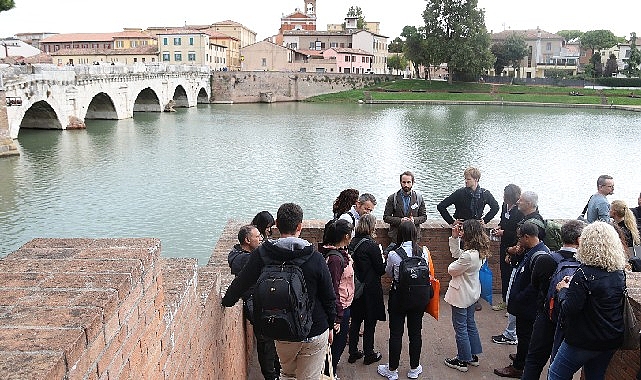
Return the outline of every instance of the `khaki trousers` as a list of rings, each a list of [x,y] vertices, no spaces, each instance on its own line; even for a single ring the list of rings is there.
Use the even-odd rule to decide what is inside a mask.
[[[309,338],[302,342],[297,342],[275,341],[276,348],[281,366],[281,380],[318,380],[324,368],[325,360],[328,346],[329,330],[315,337]]]

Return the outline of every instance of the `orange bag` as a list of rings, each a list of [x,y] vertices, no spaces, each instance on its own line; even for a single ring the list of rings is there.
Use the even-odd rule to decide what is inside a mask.
[[[434,267],[432,259],[431,254],[428,248],[424,246],[423,249],[428,257],[428,263],[430,270],[430,280],[432,288],[434,292],[434,296],[431,298],[426,307],[425,312],[433,316],[437,321],[439,317],[440,295],[440,282],[434,275]]]

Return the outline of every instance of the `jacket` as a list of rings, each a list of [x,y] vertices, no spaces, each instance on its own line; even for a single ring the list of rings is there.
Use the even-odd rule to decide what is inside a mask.
[[[243,250],[240,244],[236,244],[228,254],[228,263],[232,272],[230,273],[237,277],[241,271],[249,260],[251,253],[247,251]],[[242,299],[246,301],[253,293],[254,285],[247,290],[247,291],[242,294]]]
[[[312,310],[312,326],[308,338],[320,335],[333,325],[336,317],[335,300],[335,294],[330,273],[324,258],[318,251],[314,250],[312,245],[305,240],[295,237],[287,237],[272,241],[263,242],[258,249],[261,254],[251,255],[245,267],[231,283],[222,300],[222,306],[229,307],[234,305],[243,293],[256,283],[265,264],[260,255],[264,253],[274,260],[285,261],[298,257],[311,254],[310,258],[301,266],[310,299],[314,304]]]
[[[354,275],[364,284],[363,294],[360,298],[364,300],[366,319],[385,321],[386,316],[381,277],[385,272],[385,268],[380,247],[377,242],[368,235],[356,235],[350,243],[350,247],[355,247],[361,239],[366,239],[353,254]]]
[[[337,315],[335,323],[341,323],[344,311],[347,308],[351,305],[354,295],[354,277],[353,262],[345,249],[330,249],[325,255],[327,263],[330,273],[336,297],[336,313]]]
[[[449,245],[452,257],[457,259],[448,266],[448,272],[452,277],[445,295],[444,300],[449,304],[458,308],[466,308],[474,304],[480,298],[481,290],[481,286],[479,276],[479,271],[483,261],[479,257],[479,252],[473,249],[469,250],[461,250],[460,245],[460,239],[449,237]]]
[[[531,278],[532,270],[531,259],[534,253],[541,251],[549,253],[549,250],[542,241],[541,241],[527,252],[517,267],[508,297],[508,304],[507,311],[511,314],[523,319],[534,320],[536,316],[538,290],[532,284]]]
[[[571,345],[590,350],[605,350],[616,349],[622,345],[624,324],[623,319],[623,291],[625,287],[625,277],[623,271],[608,272],[601,268],[585,265],[581,265],[573,277],[568,288],[563,288],[559,291],[558,297],[561,309],[561,319],[566,342]]]
[[[397,231],[403,217],[407,217],[412,216],[417,229],[417,236],[420,240],[420,225],[427,220],[427,214],[424,200],[421,194],[416,192],[415,190],[411,190],[410,195],[410,203],[408,213],[405,213],[404,209],[404,205],[402,197],[402,189],[391,195],[387,198],[384,213],[383,220],[390,225],[388,235],[392,242],[396,243],[397,237]]]
[[[518,208],[515,204],[509,211],[505,202],[502,206],[500,218],[499,227],[503,230],[503,234],[500,245],[504,248],[510,247],[516,245],[518,241],[516,232],[518,224],[523,219],[524,215]]]
[[[477,202],[477,209],[472,212],[471,207],[473,191],[465,186],[456,190],[437,205],[437,209],[445,221],[449,224],[453,224],[455,219],[460,219],[464,220],[471,219],[483,220],[486,224],[490,222],[499,211],[499,207],[498,203],[493,196],[488,190],[481,188],[481,193],[480,202]],[[455,205],[455,211],[453,216],[448,212],[447,208],[452,205]],[[483,216],[485,205],[490,205],[490,210]]]

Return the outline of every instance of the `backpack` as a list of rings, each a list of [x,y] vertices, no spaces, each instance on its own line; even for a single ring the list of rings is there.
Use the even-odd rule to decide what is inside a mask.
[[[352,261],[345,263],[345,260],[342,254],[338,251],[332,249],[327,254],[326,260],[329,261],[329,256],[335,256],[339,257],[343,269],[339,283],[337,298],[337,303],[344,309],[350,306],[353,300],[355,287],[354,278],[355,276]]]
[[[365,285],[360,279],[354,266],[354,299],[359,299],[362,295],[364,291]],[[369,240],[363,237],[352,249],[351,244],[348,248],[348,253],[350,257],[354,258],[356,251],[364,241]]]
[[[300,266],[308,260],[312,254],[305,255],[286,262],[271,259],[262,247],[259,251],[261,258],[265,264],[257,281],[253,296],[254,318],[254,327],[258,333],[275,340],[298,342],[305,340],[312,329],[312,313],[313,303],[308,294],[306,282]]]
[[[525,221],[526,222],[530,222],[536,225],[541,228],[545,230],[545,236],[543,240],[544,244],[552,251],[558,251],[563,245],[561,234],[561,224],[555,220],[547,219],[543,223],[540,219],[532,218]]]
[[[548,311],[548,317],[552,322],[556,323],[558,319],[559,311],[556,305],[556,285],[566,276],[573,276],[574,274],[581,264],[575,257],[567,258],[557,252],[553,252],[551,255],[557,263],[557,268],[551,277],[546,297],[546,308]]]
[[[422,255],[416,256],[408,256],[402,247],[394,251],[399,255],[401,259],[399,266],[399,277],[395,288],[399,296],[399,306],[406,311],[424,311],[429,301],[433,295],[433,290],[431,286],[429,266],[425,259]]]

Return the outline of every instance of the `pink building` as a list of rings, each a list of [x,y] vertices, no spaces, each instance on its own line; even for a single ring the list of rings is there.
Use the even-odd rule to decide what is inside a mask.
[[[358,74],[371,73],[372,71],[372,64],[374,55],[365,51],[360,49],[344,48],[329,48],[323,52],[324,59],[336,59],[337,73],[347,73],[345,74],[354,73]]]

